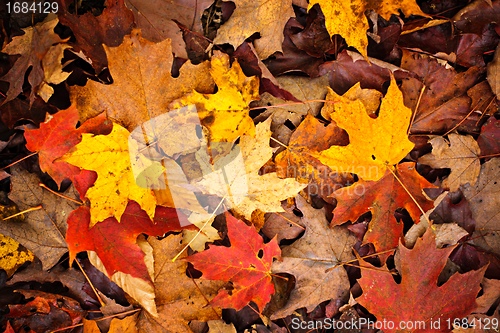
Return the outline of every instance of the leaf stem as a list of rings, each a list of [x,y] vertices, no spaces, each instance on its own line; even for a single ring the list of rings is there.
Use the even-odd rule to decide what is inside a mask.
[[[34,152],[10,164],[9,165],[2,168],[0,168],[0,170],[3,170],[12,166],[38,153],[39,152]]]
[[[29,208],[23,211],[7,217],[2,219],[4,220],[4,221],[20,215],[24,213],[25,213],[37,210],[42,209],[42,205],[37,205],[39,206]]]
[[[432,225],[431,221],[429,219],[425,213],[425,212],[411,193],[403,183],[391,169],[391,168],[388,167],[389,170],[398,181],[400,184],[411,198],[422,213],[425,218],[430,226]]]
[[[39,183],[38,185],[43,188],[56,195],[66,199],[74,202],[80,205],[83,205],[83,203],[79,201],[73,199],[69,197],[54,191],[49,188],[44,184],[43,183]]]
[[[227,196],[224,196],[212,213],[211,215],[204,224],[199,230],[198,232],[184,248],[172,259],[172,262],[176,262],[175,261],[192,243],[199,235],[212,218],[217,211],[219,209],[226,197]]]

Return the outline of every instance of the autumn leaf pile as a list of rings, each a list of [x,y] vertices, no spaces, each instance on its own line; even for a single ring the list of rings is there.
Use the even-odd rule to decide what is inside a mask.
[[[28,13],[13,13],[14,0],[0,4],[0,218],[0,332],[259,332],[377,332],[487,332],[500,330],[500,25],[500,0],[451,1],[378,1],[274,0],[270,1],[60,0],[28,0]],[[57,4],[57,13],[38,14],[39,3]]]

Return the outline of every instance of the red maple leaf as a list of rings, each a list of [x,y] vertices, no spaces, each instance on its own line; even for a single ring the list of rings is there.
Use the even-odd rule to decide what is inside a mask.
[[[430,228],[428,228],[422,239],[418,239],[412,251],[399,243],[401,266],[400,270],[401,278],[401,283],[397,284],[390,273],[386,269],[382,270],[362,269],[362,278],[358,280],[364,294],[356,300],[379,320],[387,323],[383,329],[385,333],[400,331],[423,332],[450,332],[453,328],[453,322],[455,318],[463,318],[472,312],[476,306],[476,298],[481,288],[480,283],[486,270],[487,265],[476,271],[471,271],[464,274],[454,273],[447,282],[438,287],[437,283],[439,275],[445,266],[448,257],[457,245],[437,250],[435,243],[435,238]],[[417,325],[411,329],[399,330],[401,321],[406,324]],[[367,263],[363,262],[364,267],[368,267]],[[392,329],[389,325],[394,325]]]
[[[203,252],[190,256],[185,259],[193,264],[195,268],[203,272],[203,278],[213,280],[232,281],[234,289],[230,295],[226,290],[221,290],[217,296],[211,301],[211,305],[239,310],[252,301],[262,310],[269,301],[271,296],[274,292],[274,286],[271,280],[271,265],[274,258],[279,258],[281,253],[275,237],[266,245],[254,228],[226,213],[226,218],[228,229],[228,235],[231,242],[231,247],[213,246]]]
[[[135,243],[139,234],[144,233],[153,236],[159,236],[171,231],[179,231],[184,229],[197,230],[197,227],[189,223],[185,215],[175,209],[158,206],[156,207],[154,221],[150,219],[147,213],[134,201],[129,201],[128,205],[119,222],[114,217],[108,218],[89,229],[90,219],[90,212],[88,207],[82,206],[71,213],[68,218],[68,229],[66,237],[70,256],[70,263],[74,260],[77,253],[83,251],[95,251],[103,263],[110,277],[117,271],[129,274],[147,281],[151,281],[144,260],[144,254],[140,247]]]
[[[88,120],[78,128],[76,128],[79,118],[78,111],[74,106],[67,109],[60,111],[54,115],[49,115],[47,120],[41,124],[39,129],[26,129],[25,136],[27,142],[26,146],[29,151],[38,152],[40,166],[41,170],[48,173],[60,187],[62,180],[67,179],[72,180],[83,199],[86,189],[84,183],[90,182],[89,186],[96,180],[90,181],[95,177],[91,171],[83,170],[68,163],[57,159],[65,154],[77,144],[81,142],[82,137],[81,133],[89,133],[106,135],[110,133],[112,128],[112,123],[106,119],[104,114]]]
[[[338,189],[332,196],[336,198],[338,203],[334,211],[334,217],[331,225],[339,225],[350,220],[354,222],[364,213],[372,210],[372,219],[363,240],[367,243],[373,243],[377,251],[383,251],[396,248],[403,233],[403,223],[397,221],[394,215],[397,208],[405,208],[416,223],[418,223],[421,211],[403,187],[389,170],[379,181],[360,181],[349,187]],[[396,174],[420,205],[425,212],[433,207],[433,202],[425,197],[422,192],[422,188],[434,188],[434,186],[416,172],[414,163],[402,163],[397,166]],[[384,262],[389,253],[381,255]]]

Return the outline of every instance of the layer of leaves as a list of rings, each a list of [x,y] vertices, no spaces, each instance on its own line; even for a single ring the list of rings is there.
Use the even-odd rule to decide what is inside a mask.
[[[272,266],[273,273],[288,273],[295,276],[296,284],[285,306],[272,315],[270,319],[275,319],[285,317],[292,313],[298,308],[305,307],[310,311],[314,309],[317,304],[330,299],[339,300],[348,295],[349,283],[347,273],[340,263],[354,258],[350,249],[356,242],[356,238],[345,228],[337,226],[330,228],[325,216],[325,211],[312,208],[302,197],[297,196],[297,207],[304,216],[302,221],[306,229],[304,234],[301,238],[282,250],[283,261],[275,261]]]
[[[151,282],[144,260],[144,254],[136,242],[138,235],[144,232],[152,236],[161,236],[170,231],[179,231],[183,229],[197,229],[194,225],[190,224],[182,213],[172,208],[157,206],[153,222],[135,201],[130,201],[119,222],[113,216],[90,228],[90,212],[88,207],[83,206],[72,212],[68,218],[68,229],[66,237],[71,263],[75,259],[76,253],[84,251],[95,251],[103,263],[110,278],[115,272],[119,271]]]

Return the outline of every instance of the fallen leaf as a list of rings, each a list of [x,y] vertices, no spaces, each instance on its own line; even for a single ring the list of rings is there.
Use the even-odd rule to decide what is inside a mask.
[[[481,129],[481,133],[477,140],[477,144],[479,145],[482,156],[493,155],[500,153],[500,120],[495,119],[495,117],[490,117]]]
[[[227,324],[222,320],[212,320],[207,322],[207,323],[209,327],[209,333],[237,333],[237,332],[233,324]]]
[[[455,274],[445,283],[438,287],[437,280],[455,246],[448,247],[441,249],[436,249],[434,237],[431,231],[427,230],[422,239],[419,239],[412,250],[407,249],[400,243],[398,247],[401,259],[401,284],[396,283],[387,268],[367,269],[361,269],[362,277],[358,281],[364,293],[355,300],[380,320],[384,319],[395,324],[395,328],[385,327],[384,332],[398,332],[398,324],[402,322],[407,323],[420,323],[421,327],[411,330],[415,332],[423,332],[432,330],[439,332],[449,332],[447,321],[462,318],[472,312],[476,306],[476,297],[480,289],[480,284],[487,266],[464,274]],[[431,322],[435,322],[440,319],[440,327],[431,327]],[[367,263],[362,261],[364,267],[372,268]],[[406,308],[407,303],[413,305]]]
[[[469,114],[473,107],[471,97],[467,95],[469,90],[478,84],[483,70],[478,67],[472,67],[463,73],[458,73],[454,70],[438,63],[435,59],[409,51],[404,51],[401,63],[402,68],[416,73],[420,79],[408,78],[404,79],[401,88],[404,98],[404,104],[416,113],[411,129],[411,134],[426,133],[443,133],[457,126],[457,130],[474,130],[479,119],[480,115],[474,112]],[[420,99],[418,110],[415,110],[419,97],[424,86],[425,88]]]
[[[59,12],[59,18],[61,23],[69,27],[72,31],[76,39],[75,46],[77,50],[83,50],[85,54],[92,60],[92,65],[98,74],[102,69],[108,66],[108,60],[103,45],[110,47],[116,47],[121,44],[125,35],[130,34],[134,25],[134,18],[132,12],[127,9],[123,0],[106,0],[105,7],[101,15],[96,17],[91,13],[86,13],[82,15],[72,15],[67,8],[72,2],[69,0],[61,0],[57,2],[61,5]]]
[[[60,111],[54,115],[48,115],[45,122],[40,124],[40,129],[30,129],[26,128],[24,135],[27,141],[26,148],[31,151],[38,152],[40,167],[43,172],[47,172],[55,181],[59,187],[64,179],[70,179],[75,183],[75,177],[81,173],[80,169],[63,161],[54,161],[66,153],[73,147],[81,141],[82,133],[107,134],[111,132],[112,125],[103,115],[89,120],[76,129],[79,118],[78,117],[78,112],[74,106]]]
[[[111,323],[108,330],[104,331],[111,333],[134,333],[138,332],[136,328],[136,323],[138,319],[139,313],[134,314],[126,317],[122,319],[116,318],[111,318]],[[101,333],[101,330],[98,325],[98,321],[83,319],[83,333]]]
[[[17,269],[25,263],[34,260],[34,254],[30,251],[13,239],[0,234],[0,244],[3,244],[0,248],[0,269],[2,269],[6,272],[8,277],[11,277],[15,273]]]
[[[72,72],[62,72],[63,67],[61,61],[64,56],[64,50],[72,47],[65,44],[58,44],[51,47],[46,54],[42,61],[43,68],[44,72],[44,80],[40,85],[37,93],[46,103],[53,94],[55,90],[48,84],[59,84],[66,80]]]
[[[224,289],[211,301],[211,305],[239,310],[245,306],[252,300],[262,311],[274,292],[271,275],[271,265],[274,258],[280,258],[280,250],[275,238],[265,245],[254,228],[226,213],[226,218],[228,229],[228,235],[232,247],[212,246],[209,249],[186,258],[194,267],[202,272],[204,279],[215,280],[231,281],[234,288],[229,295]]]
[[[333,123],[327,125],[327,126],[311,115],[307,115],[296,130],[292,134],[287,149],[276,156],[275,161],[278,175],[281,177],[292,177],[301,182],[308,182],[308,187],[303,190],[308,193],[321,196],[326,201],[333,203],[329,197],[335,190],[354,182],[354,178],[349,174],[339,174],[333,169],[322,163],[316,158],[312,156],[311,151],[321,151],[327,149],[333,145],[345,146],[349,143],[348,136],[345,131]]]
[[[46,120],[46,113],[53,114],[58,111],[56,107],[45,103],[40,97],[36,96],[34,102],[30,107],[30,101],[18,98],[17,98],[1,105],[0,106],[0,117],[3,123],[12,129],[16,123],[21,120],[29,120],[38,125]]]
[[[142,33],[143,38],[156,43],[160,42],[168,38],[172,40],[172,45],[173,53],[178,57],[187,59],[186,46],[182,35],[182,31],[175,22],[177,22],[191,31],[198,33],[203,33],[201,19],[203,11],[211,5],[214,1],[208,0],[196,1],[192,0],[156,1],[132,0],[125,0],[127,6],[134,14],[135,20]]]
[[[350,220],[354,223],[360,216],[368,211],[372,211],[372,218],[367,231],[363,239],[364,243],[373,243],[377,252],[389,250],[396,248],[403,233],[403,221],[398,222],[394,215],[398,208],[405,208],[412,219],[418,223],[421,212],[419,205],[425,212],[433,207],[433,202],[427,198],[423,192],[423,188],[436,188],[432,184],[418,174],[413,163],[403,163],[398,165],[395,174],[399,180],[395,178],[394,174],[387,170],[384,176],[379,181],[360,181],[348,187],[342,188],[334,192],[333,195],[337,201],[337,206],[333,212],[334,216],[331,225],[339,225]],[[390,253],[380,254],[383,263]],[[403,183],[410,194],[401,186],[399,181]],[[414,201],[418,202],[418,206]]]
[[[259,175],[259,170],[272,156],[273,150],[269,145],[271,118],[256,126],[256,139],[250,136],[242,136],[238,145],[239,150],[233,150],[233,153],[218,161],[220,167],[215,171],[208,173],[212,166],[208,155],[200,159],[207,168],[205,175],[201,180],[194,182],[195,186],[200,187],[203,192],[209,194],[214,194],[226,199],[226,205],[249,221],[253,218],[251,213],[258,209],[263,212],[282,212],[281,201],[294,196],[306,186],[291,178],[280,179],[275,172]]]
[[[481,166],[481,170],[477,181],[473,187],[469,184],[464,185],[463,189],[464,197],[468,200],[476,226],[475,231],[470,242],[490,252],[500,254],[500,241],[497,233],[500,228],[500,198],[497,194],[500,189],[500,184],[497,180],[498,174],[500,170],[500,158],[493,158]]]
[[[343,98],[330,90],[327,100],[341,101],[333,107],[330,103],[326,104],[322,113],[329,114],[331,119],[336,122],[339,127],[345,129],[349,136],[349,144],[345,146],[333,146],[319,152],[310,152],[313,156],[338,173],[354,173],[364,180],[379,180],[385,173],[387,168],[394,170],[393,165],[401,161],[412,149],[414,144],[408,140],[407,131],[410,122],[411,110],[404,106],[402,94],[393,77],[386,95],[382,100],[378,117],[374,120],[369,116],[363,103],[359,100],[352,101],[348,98]]]
[[[8,286],[12,286],[19,282],[25,282],[36,281],[42,283],[51,283],[58,282],[68,289],[71,296],[82,305],[82,307],[87,308],[100,305],[99,303],[88,281],[80,270],[72,268],[65,268],[61,265],[57,265],[49,271],[44,270],[40,261],[36,259],[27,267],[21,271],[17,272],[6,284]]]
[[[260,33],[261,38],[254,41],[256,50],[259,56],[262,60],[267,58],[277,51],[282,52],[281,45],[284,39],[283,30],[289,18],[295,16],[292,6],[292,0],[267,1],[263,0],[256,1],[240,0],[235,1],[236,8],[229,20],[220,27],[214,40],[214,44],[230,43],[235,49],[256,32]]]
[[[191,223],[199,229],[202,229],[202,233],[192,230],[183,230],[183,243],[190,243],[190,248],[196,251],[200,252],[205,250],[205,243],[214,241],[220,239],[219,235],[218,230],[213,227],[212,224],[215,218],[215,214],[201,214],[194,212],[188,217],[189,222]]]
[[[447,140],[440,136],[434,138],[429,141],[433,147],[432,153],[423,156],[418,159],[419,163],[429,165],[434,168],[450,168],[452,173],[443,181],[442,186],[444,189],[448,189],[453,192],[458,190],[459,186],[469,183],[473,186],[476,181],[480,171],[480,164],[479,157],[480,149],[477,143],[471,135],[459,135],[454,133],[450,133]]]
[[[68,229],[66,237],[70,256],[70,264],[75,258],[77,253],[84,251],[95,251],[106,268],[109,279],[117,271],[151,282],[144,260],[144,254],[136,243],[137,235],[144,233],[153,236],[161,236],[170,231],[179,231],[183,229],[196,229],[181,212],[174,209],[157,206],[153,222],[135,201],[130,201],[119,222],[114,217],[110,217],[90,228],[89,229],[90,215],[88,207],[82,206],[70,214],[68,218]]]
[[[487,69],[488,81],[490,85],[492,90],[496,96],[499,101],[500,99],[500,46],[497,46],[494,57],[493,61],[489,62],[487,66]]]
[[[136,183],[131,167],[128,141],[129,131],[114,122],[112,132],[108,135],[94,135],[86,133],[82,133],[82,140],[60,159],[66,162],[84,169],[96,171],[98,175],[96,182],[87,192],[87,197],[90,201],[91,226],[112,216],[120,219],[125,210],[129,200],[135,200],[145,211],[153,219],[156,203],[152,190],[139,187]],[[152,178],[155,174],[158,178],[164,169],[159,162],[150,162],[154,167],[149,169]]]
[[[304,216],[302,221],[306,229],[304,235],[292,244],[283,248],[282,253],[283,261],[275,261],[272,266],[272,273],[288,273],[295,276],[296,283],[285,306],[272,315],[271,319],[283,318],[293,313],[297,308],[306,307],[309,313],[320,303],[329,299],[342,300],[349,294],[349,282],[347,273],[343,267],[337,265],[354,258],[350,248],[357,242],[356,237],[345,228],[338,226],[330,228],[325,216],[325,210],[313,209],[301,196],[296,196],[297,207]]]
[[[131,131],[146,121],[166,112],[171,101],[180,97],[194,89],[198,91],[208,93],[213,91],[213,83],[207,71],[211,65],[207,62],[194,66],[188,62],[181,68],[179,77],[173,79],[171,72],[173,58],[169,39],[157,44],[152,43],[141,37],[139,30],[133,30],[130,36],[125,36],[121,45],[117,47],[110,47],[104,46],[108,58],[110,74],[113,78],[113,85],[104,85],[91,80],[83,87],[73,86],[70,90],[70,96],[74,106],[79,110],[81,122],[94,117],[105,111],[109,119],[119,123],[124,127]]]
[[[25,73],[32,66],[28,79],[32,89],[30,96],[30,106],[34,104],[36,88],[42,83],[44,76],[44,72],[42,68],[41,62],[53,44],[64,42],[53,30],[59,21],[55,15],[50,15],[42,22],[37,24],[33,27],[29,27],[23,30],[25,35],[14,37],[10,43],[2,49],[2,52],[11,55],[20,55],[20,57],[15,63],[8,73],[0,79],[10,83],[6,98],[2,104],[4,104],[12,100],[22,93]]]
[[[192,279],[187,276],[186,271],[188,263],[180,259],[186,257],[185,251],[175,262],[171,260],[185,247],[181,240],[182,235],[171,235],[160,241],[154,238],[147,239],[153,248],[154,262],[154,281],[157,307],[159,316],[156,318],[143,310],[139,315],[137,328],[140,333],[159,332],[193,333],[187,324],[193,320],[207,321],[220,318],[221,310],[208,304],[224,284],[223,282],[209,281],[201,279]]]
[[[313,102],[298,104],[287,105],[287,101],[277,98],[266,92],[260,96],[260,100],[253,104],[253,107],[262,106],[262,107],[274,105],[279,107],[269,108],[257,117],[255,121],[266,120],[270,115],[273,119],[271,126],[271,130],[274,135],[273,137],[287,146],[292,131],[288,127],[290,121],[296,128],[300,124],[302,120],[307,114],[318,115],[321,108],[321,102]],[[277,80],[282,88],[290,93],[297,99],[302,101],[323,100],[327,93],[328,77],[324,76],[312,79],[306,77],[289,75],[278,76]]]
[[[362,57],[360,54],[344,50],[337,55],[336,60],[327,62],[319,66],[319,75],[329,74],[330,87],[338,94],[344,94],[359,81],[360,87],[364,89],[375,89],[381,92],[385,92],[386,88],[385,83],[391,79],[388,69],[391,71],[397,82],[408,77],[416,77],[416,75],[399,67],[380,61],[375,62],[376,59],[370,59],[370,63],[363,59],[357,59],[356,55]]]
[[[196,106],[201,124],[208,128],[210,134],[208,139],[212,142],[232,142],[237,139],[241,134],[254,135],[254,124],[252,119],[249,115],[249,109],[248,104],[252,101],[258,99],[259,85],[259,80],[256,76],[246,77],[237,61],[230,66],[229,57],[221,52],[216,51],[212,57],[210,73],[218,89],[216,94],[202,94],[196,90],[175,101],[170,105],[170,109],[174,109],[193,104]]]
[[[276,213],[266,214],[265,222],[263,227],[261,230],[265,235],[271,239],[277,236],[277,242],[280,243],[284,239],[294,239],[300,235],[305,229],[302,222],[300,217],[296,215],[292,212],[284,212],[282,213]]]
[[[481,283],[483,291],[483,295],[477,298],[476,303],[477,301],[477,308],[472,312],[477,313],[482,313],[486,314],[494,303],[500,298],[500,281],[498,280],[483,278]]]
[[[110,280],[114,283],[139,304],[142,308],[153,316],[158,318],[158,315],[155,300],[155,292],[151,281],[146,281],[140,278],[136,278],[128,274],[119,271],[111,275]],[[145,254],[144,259],[151,279],[153,279],[153,252],[150,244],[142,238],[138,237],[137,244]],[[96,252],[92,251],[87,251],[89,262],[99,271],[108,276],[110,276]]]
[[[40,180],[37,176],[26,171],[16,166],[11,167],[12,174],[11,179],[12,188],[8,198],[15,202],[21,211],[41,205],[41,209],[27,213],[23,222],[8,220],[4,220],[0,225],[0,233],[14,239],[23,245],[31,251],[42,261],[44,269],[49,269],[57,263],[63,254],[67,252],[67,245],[64,238],[66,233],[67,227],[66,221],[68,216],[78,205],[78,204],[51,193],[39,186]],[[72,185],[63,194],[74,199],[79,198],[76,191]]]
[[[497,21],[500,14],[500,5],[497,1],[488,3],[489,1],[477,0],[471,2],[452,17],[453,22],[461,31],[481,35],[484,26]]]
[[[392,14],[396,14],[400,9],[406,16],[415,15],[430,17],[422,11],[415,1],[411,0],[397,0],[380,2],[369,1],[365,2],[360,0],[353,3],[341,2],[336,2],[321,0],[313,0],[309,2],[308,11],[316,4],[318,3],[325,17],[325,24],[330,36],[338,34],[345,38],[348,45],[356,48],[362,55],[367,56],[368,39],[366,33],[369,27],[368,21],[365,15],[365,10],[372,9],[385,19],[388,20]]]

